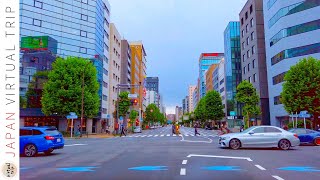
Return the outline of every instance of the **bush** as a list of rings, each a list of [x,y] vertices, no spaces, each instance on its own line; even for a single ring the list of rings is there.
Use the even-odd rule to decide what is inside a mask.
[[[64,137],[70,137],[70,132],[62,131],[61,132],[63,136]]]
[[[304,120],[298,120],[298,124],[297,127],[300,128],[304,128]],[[310,120],[306,120],[306,127],[310,129],[312,126],[312,122]],[[288,124],[288,128],[293,128],[293,122],[291,122]]]

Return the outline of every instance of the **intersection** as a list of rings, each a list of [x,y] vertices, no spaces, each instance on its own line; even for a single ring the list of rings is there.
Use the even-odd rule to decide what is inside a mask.
[[[125,137],[104,138],[71,139],[67,139],[64,149],[56,151],[51,156],[45,156],[41,154],[33,158],[21,157],[21,179],[77,179],[165,179],[247,179],[316,179],[320,178],[319,147],[311,146],[301,146],[293,148],[288,151],[283,151],[275,149],[242,149],[238,150],[222,149],[218,146],[218,138],[214,131],[199,129],[201,136],[192,136],[194,132],[192,128],[182,127],[180,136],[172,136],[170,126],[156,129],[144,131],[138,134],[129,135]]]

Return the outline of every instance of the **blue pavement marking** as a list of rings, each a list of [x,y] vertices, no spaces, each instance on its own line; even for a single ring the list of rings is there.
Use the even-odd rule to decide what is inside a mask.
[[[93,172],[96,170],[92,170],[98,167],[71,167],[69,168],[58,168],[58,170],[69,172]]]
[[[292,171],[307,172],[320,172],[320,170],[315,168],[316,167],[301,166],[288,166],[290,167],[286,167],[278,168],[279,170]]]
[[[240,167],[238,166],[210,166],[206,167],[202,167],[203,170],[207,170],[220,171],[241,171]]]
[[[147,171],[154,171],[169,170],[165,168],[168,166],[141,166],[139,167],[127,168],[130,170]]]

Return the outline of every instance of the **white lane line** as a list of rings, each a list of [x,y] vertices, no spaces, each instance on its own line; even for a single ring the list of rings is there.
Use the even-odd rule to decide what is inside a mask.
[[[195,136],[192,134],[190,134],[190,136]]]
[[[186,175],[186,169],[185,168],[181,168],[180,173],[180,175]]]
[[[262,170],[266,170],[266,169],[259,165],[255,165],[258,169]]]
[[[272,177],[278,180],[284,180],[284,179],[278,176],[274,175]]]
[[[163,134],[160,136],[163,137],[165,135]]]
[[[170,134],[167,134],[167,136],[170,136]]]
[[[154,135],[152,135],[147,136],[150,137]]]
[[[208,155],[201,155],[195,154],[191,154],[187,156],[188,158],[193,157],[205,157],[220,158],[235,159],[240,159],[245,160],[252,161],[252,159],[248,157],[238,157],[226,156],[222,156]]]
[[[181,134],[179,134],[179,136],[184,136]]]
[[[65,145],[63,146],[76,146],[87,145],[89,144],[67,144]]]
[[[158,135],[153,136],[156,137],[160,135]]]
[[[183,159],[182,164],[186,165],[184,164],[187,164],[187,160],[184,160]]]
[[[173,136],[176,136],[176,134],[173,134]]]
[[[185,134],[185,136],[190,136],[187,134]]]
[[[142,135],[144,136],[140,136],[142,137],[146,137],[148,135]]]

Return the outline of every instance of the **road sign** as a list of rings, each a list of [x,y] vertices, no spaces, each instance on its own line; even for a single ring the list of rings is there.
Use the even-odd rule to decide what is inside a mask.
[[[121,116],[120,115],[120,119],[119,117],[120,121],[123,121],[124,118]]]
[[[66,116],[67,119],[78,119],[78,115],[77,117],[76,113],[72,112],[70,112],[69,115]]]
[[[298,116],[300,115],[296,114],[291,115],[293,114],[289,115],[289,117],[293,118],[300,117]]]
[[[110,119],[110,115],[108,113],[107,118],[108,119]]]
[[[300,118],[310,118],[311,117],[310,113],[309,115],[307,111],[301,111],[299,115]]]
[[[236,112],[234,111],[230,111],[230,116],[236,116]]]
[[[136,94],[128,94],[128,98],[131,99],[138,98],[138,95]]]

